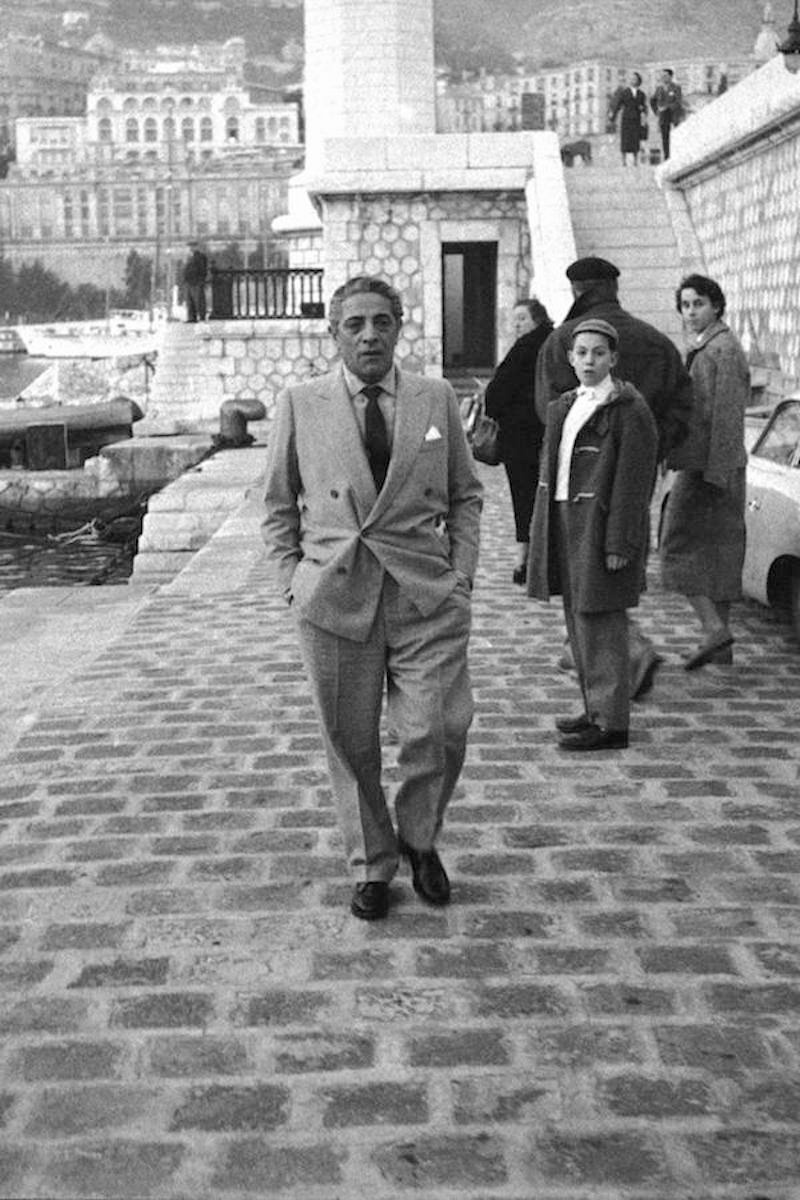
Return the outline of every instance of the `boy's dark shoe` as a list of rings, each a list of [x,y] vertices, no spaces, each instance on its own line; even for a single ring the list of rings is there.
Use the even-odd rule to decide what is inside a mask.
[[[388,883],[381,881],[369,881],[356,884],[351,901],[350,909],[353,915],[364,920],[373,920],[382,918],[387,915],[389,907],[389,890]]]
[[[624,749],[628,747],[628,730],[606,730],[595,724],[592,724],[582,731],[562,737],[559,742],[559,748],[569,751],[592,751],[616,749]]]
[[[556,718],[555,723],[556,728],[560,733],[568,734],[579,733],[593,726],[593,723],[585,712],[582,714],[570,717],[562,717]]]
[[[733,646],[734,639],[727,629],[721,629],[708,637],[685,662],[685,670],[690,671],[695,670],[713,661],[716,654]]]
[[[430,903],[438,906],[445,905],[450,902],[450,886],[448,876],[435,848],[425,851],[416,850],[398,837],[398,848],[400,853],[407,858],[412,870],[412,884],[416,892],[424,899]]]
[[[631,696],[632,700],[640,700],[652,690],[656,673],[665,660],[652,649],[642,660],[639,666],[636,677],[634,678]]]

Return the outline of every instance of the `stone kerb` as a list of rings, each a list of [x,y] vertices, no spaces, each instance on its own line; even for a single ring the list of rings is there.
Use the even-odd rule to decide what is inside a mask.
[[[281,388],[328,370],[334,355],[325,319],[210,321],[191,326],[175,325],[167,332],[142,433],[148,436],[180,433],[216,431],[219,427],[220,408],[226,400],[257,399],[263,402],[270,419]]]

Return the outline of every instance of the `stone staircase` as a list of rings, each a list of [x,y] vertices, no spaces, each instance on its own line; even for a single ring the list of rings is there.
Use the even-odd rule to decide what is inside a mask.
[[[147,408],[146,432],[170,433],[196,429],[213,430],[218,428],[220,407],[224,399],[221,362],[222,344],[219,340],[215,353],[209,353],[209,343],[214,337],[214,328],[206,322],[192,323],[169,322],[159,350],[159,357]]]
[[[568,197],[573,225],[577,256],[597,255],[615,263],[621,271],[619,295],[622,305],[633,314],[653,324],[683,348],[681,323],[674,306],[674,291],[682,275],[690,269],[702,269],[702,265],[687,263],[680,250],[664,192],[657,185],[652,168],[644,165],[625,168],[601,161],[582,168],[578,166],[565,170]]]

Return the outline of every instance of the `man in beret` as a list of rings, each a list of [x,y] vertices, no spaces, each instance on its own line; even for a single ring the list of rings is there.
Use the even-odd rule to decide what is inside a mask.
[[[645,399],[655,420],[659,438],[658,456],[661,463],[675,470],[681,466],[680,448],[687,435],[693,402],[692,385],[679,351],[670,338],[648,323],[635,317],[621,307],[618,297],[619,269],[607,259],[591,256],[574,261],[566,270],[574,299],[565,321],[548,336],[540,351],[536,367],[535,399],[538,416],[545,423],[548,404],[576,386],[577,380],[568,358],[575,326],[586,317],[600,318],[610,323],[619,334],[617,374],[635,386]],[[631,622],[631,695],[637,699],[648,692],[661,660],[648,639]]]

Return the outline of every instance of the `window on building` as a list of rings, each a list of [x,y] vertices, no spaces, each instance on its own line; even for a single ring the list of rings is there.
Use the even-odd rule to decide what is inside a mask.
[[[171,142],[175,140],[176,128],[174,118],[170,117],[164,118],[163,127],[163,137],[166,142]]]
[[[112,141],[112,124],[111,119],[107,117],[103,117],[98,122],[98,138],[100,142],[109,143]]]
[[[88,192],[81,190],[80,196],[81,237],[88,237],[90,232],[90,211],[89,196]]]
[[[147,111],[153,111],[158,107],[156,98],[151,95],[145,97],[142,103],[142,108]]]
[[[239,137],[239,123],[238,118],[234,116],[231,116],[226,119],[226,139],[229,141],[238,141]]]
[[[190,117],[184,117],[181,124],[181,137],[184,142],[193,142],[195,137],[195,125],[194,120]]]
[[[255,139],[257,143],[263,143],[266,139],[266,123],[264,117],[257,117],[255,123]]]
[[[110,203],[108,190],[105,188],[98,188],[97,195],[97,210],[98,230],[99,236],[110,236]]]
[[[132,112],[138,110],[138,102],[136,98],[132,96],[129,96],[124,99],[122,107],[123,112]]]
[[[127,143],[137,143],[139,140],[139,121],[135,118],[127,118],[125,126],[125,139]]]
[[[129,235],[133,233],[133,196],[131,190],[127,188],[115,188],[114,193],[114,222],[115,232],[119,235]]]
[[[158,128],[156,119],[152,117],[145,118],[144,127],[144,141],[147,143],[153,143],[158,141]]]
[[[213,140],[213,123],[211,117],[202,117],[200,124],[200,142],[208,142]]]

